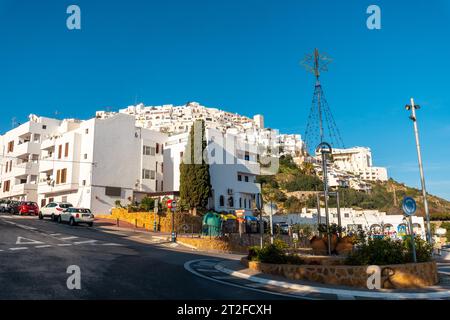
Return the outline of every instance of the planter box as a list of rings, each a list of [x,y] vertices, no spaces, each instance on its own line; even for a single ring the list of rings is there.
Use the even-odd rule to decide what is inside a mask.
[[[301,265],[271,264],[252,261],[242,258],[240,263],[249,268],[264,273],[282,276],[289,279],[296,280],[307,280],[325,284],[349,286],[360,288],[367,288],[367,282],[368,276],[366,272],[367,266],[324,265]],[[422,288],[435,285],[438,281],[437,267],[435,262],[405,264],[382,266],[379,267],[384,270],[382,278],[382,288],[389,289],[403,289]]]

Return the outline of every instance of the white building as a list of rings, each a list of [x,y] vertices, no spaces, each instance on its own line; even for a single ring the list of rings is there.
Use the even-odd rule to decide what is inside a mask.
[[[0,137],[0,161],[1,167],[0,178],[0,198],[7,199],[28,199],[37,200],[37,196],[39,169],[40,144],[47,134],[52,132],[60,125],[60,121],[43,117],[29,116],[31,120],[9,131]]]
[[[382,167],[374,167],[372,161],[372,154],[370,148],[362,147],[353,147],[355,148],[343,149],[333,149],[333,162],[336,167],[341,170],[350,172],[356,174],[360,176],[362,180],[373,181],[387,181],[388,179],[387,169]]]
[[[386,213],[375,210],[355,210],[351,208],[341,208],[341,225],[346,228],[347,232],[362,230],[376,234],[386,234],[393,237],[397,237],[405,233],[408,227],[404,220],[404,216],[400,215],[387,215]],[[274,223],[286,223],[290,225],[295,224],[308,224],[313,225],[317,224],[318,218],[317,209],[308,209],[304,208],[299,214],[279,215],[274,215],[273,218]],[[415,233],[425,239],[425,227],[423,217],[413,216],[413,228]],[[338,224],[337,208],[329,208],[330,224]],[[323,208],[321,210],[321,223],[325,223],[325,212]]]
[[[172,135],[136,126],[136,117],[120,113],[111,116],[81,121],[72,119],[60,120],[31,116],[29,122],[0,136],[1,145],[3,152],[0,162],[2,166],[0,175],[1,187],[0,199],[8,199],[36,201],[41,207],[51,202],[71,202],[74,206],[91,208],[94,213],[108,213],[118,200],[123,206],[148,196],[176,195],[179,190],[179,167],[188,139],[188,133]],[[256,161],[256,154],[250,152],[246,146],[241,143],[229,143],[241,138],[212,129],[207,129],[208,151],[212,155],[226,154],[226,163],[216,161],[210,164],[210,173],[213,192],[210,202],[210,207],[218,211],[233,211],[239,209],[244,209],[251,213],[260,188],[254,181],[259,173],[259,165]]]

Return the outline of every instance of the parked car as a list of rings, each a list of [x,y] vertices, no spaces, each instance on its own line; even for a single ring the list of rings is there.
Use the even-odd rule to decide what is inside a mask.
[[[46,217],[50,217],[52,221],[56,221],[58,216],[65,210],[69,208],[73,207],[73,205],[69,203],[65,202],[52,202],[41,208],[39,212],[39,219],[43,219]]]
[[[31,215],[38,215],[39,211],[39,207],[38,207],[37,203],[28,201],[23,201],[18,204],[18,205],[14,207],[15,212],[13,213],[17,213],[21,215],[26,215],[24,214]]]
[[[275,225],[274,223],[274,228],[275,234],[285,234],[285,235],[289,234],[289,225],[286,223],[276,223]]]
[[[0,212],[6,212],[7,205],[7,201],[5,200],[0,200]]]
[[[2,206],[2,208],[3,212],[7,212],[13,214],[18,213],[19,211],[18,207],[19,209],[20,202],[18,201],[11,200],[7,200]]]
[[[65,210],[59,215],[57,219],[59,223],[67,222],[68,224],[72,226],[83,223],[88,225],[88,226],[92,227],[94,222],[94,216],[89,209],[81,208],[76,208],[72,207]]]

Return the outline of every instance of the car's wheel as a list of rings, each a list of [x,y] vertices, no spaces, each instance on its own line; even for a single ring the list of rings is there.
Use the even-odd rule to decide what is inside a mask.
[[[39,212],[39,216],[38,214],[39,220],[43,220],[43,216],[41,212]]]
[[[89,227],[93,227],[93,222],[91,222],[89,223],[88,224]]]
[[[52,221],[56,221],[55,216],[54,214],[51,214],[51,219]]]
[[[14,209],[12,208],[9,210],[10,214],[14,214]]]
[[[76,224],[74,218],[70,218],[69,223],[70,226],[75,226]]]
[[[57,218],[57,222],[60,223],[62,223],[62,219],[61,216],[58,216]]]

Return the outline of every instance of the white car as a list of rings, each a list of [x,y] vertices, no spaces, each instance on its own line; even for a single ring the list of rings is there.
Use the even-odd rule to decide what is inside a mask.
[[[50,217],[53,221],[56,221],[58,216],[65,210],[73,206],[72,204],[64,202],[56,203],[57,202],[52,202],[46,205],[47,206],[42,207],[39,213],[39,219],[42,219],[41,220],[46,217]]]
[[[88,226],[92,227],[94,222],[94,216],[89,209],[79,208],[74,208],[72,207],[65,210],[59,215],[57,219],[59,223],[67,222],[68,224],[72,226],[83,223],[88,225]]]

